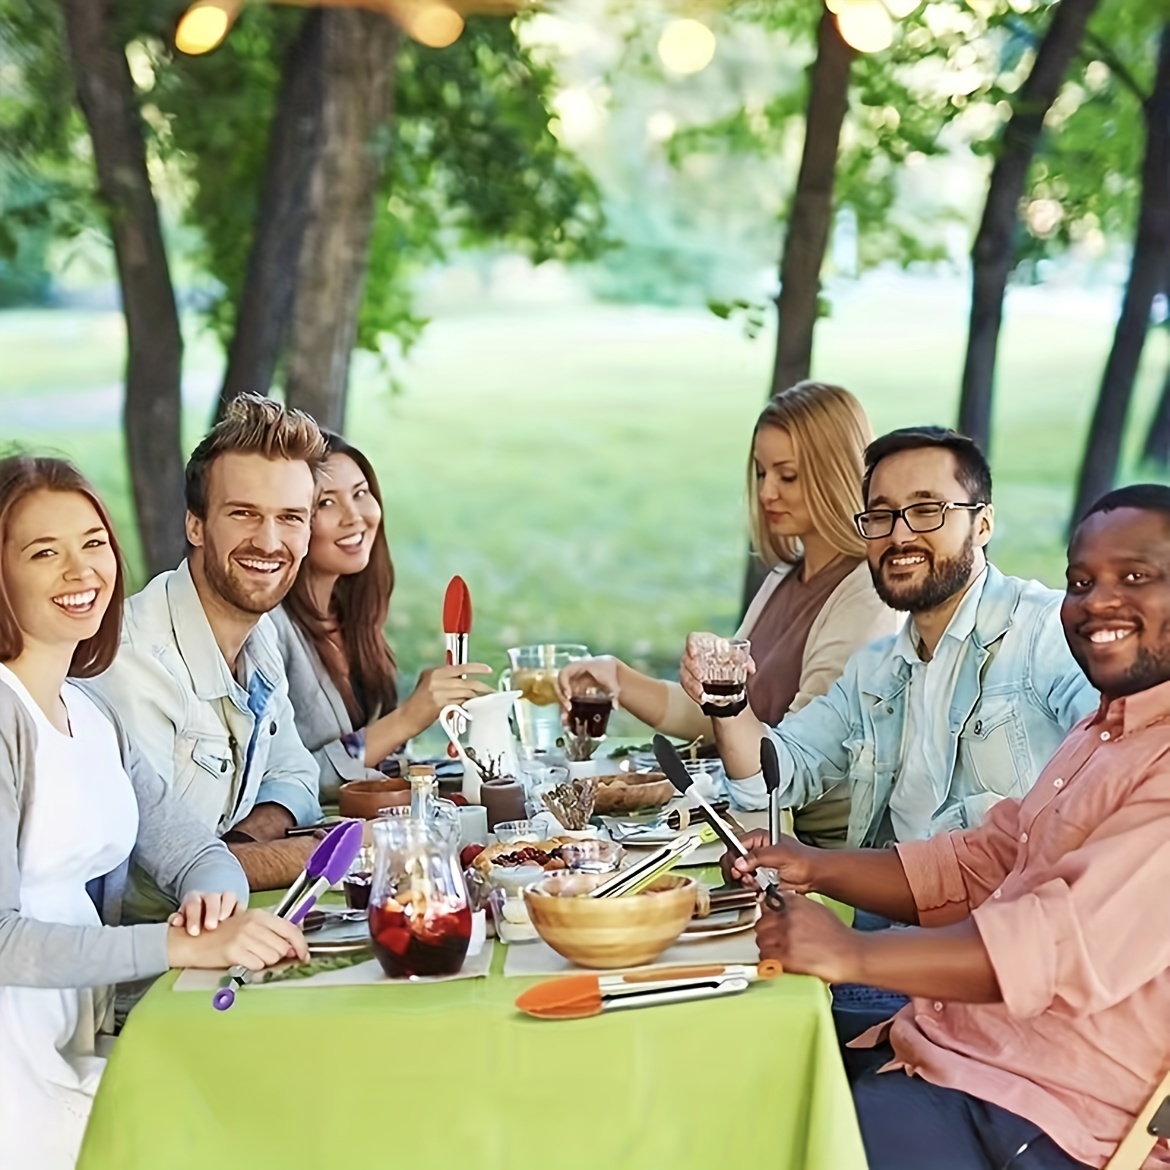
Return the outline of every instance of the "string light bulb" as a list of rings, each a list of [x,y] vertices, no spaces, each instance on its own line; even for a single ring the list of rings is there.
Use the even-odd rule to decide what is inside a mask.
[[[665,27],[658,42],[657,49],[659,57],[668,72],[682,75],[698,73],[709,65],[714,56],[716,48],[716,35],[702,22],[688,17],[669,21]]]
[[[178,50],[188,55],[200,55],[211,51],[222,43],[239,13],[243,0],[197,0],[181,17],[175,33],[175,45]]]
[[[424,2],[413,9],[402,21],[402,28],[417,42],[431,48],[445,48],[454,43],[464,31],[465,23],[462,16],[446,4],[438,2]]]
[[[838,0],[839,6],[836,16],[839,31],[844,41],[858,52],[867,53],[879,52],[889,47],[893,40],[893,20],[881,0]]]

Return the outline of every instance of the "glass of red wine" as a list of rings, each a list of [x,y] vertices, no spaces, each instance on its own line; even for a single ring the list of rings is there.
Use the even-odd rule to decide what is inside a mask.
[[[698,674],[702,687],[701,709],[706,714],[715,718],[735,716],[747,708],[746,685],[750,655],[750,641],[743,639],[727,639],[710,635],[693,637],[691,644],[692,654],[697,658]]]
[[[369,900],[369,925],[374,952],[386,973],[395,978],[454,974],[462,967],[471,938],[472,918],[467,888],[456,854],[456,840],[441,826],[402,815],[373,822],[376,858]]]
[[[574,735],[599,740],[604,737],[613,708],[613,695],[609,692],[592,685],[584,687],[580,692],[570,694],[567,724],[570,732]]]

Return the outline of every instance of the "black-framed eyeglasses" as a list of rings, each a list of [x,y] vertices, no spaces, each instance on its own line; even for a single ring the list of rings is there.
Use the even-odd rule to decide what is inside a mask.
[[[858,532],[864,539],[873,540],[885,538],[891,534],[898,519],[903,519],[908,529],[914,533],[926,533],[940,529],[944,524],[949,510],[977,511],[986,505],[982,502],[965,503],[957,502],[921,502],[899,509],[878,509],[868,510],[855,515],[854,520]]]

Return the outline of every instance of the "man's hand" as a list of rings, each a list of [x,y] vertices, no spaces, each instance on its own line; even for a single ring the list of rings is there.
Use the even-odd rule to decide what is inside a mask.
[[[266,802],[253,807],[249,814],[234,826],[234,829],[251,837],[258,842],[272,841],[284,838],[285,830],[294,826],[296,821],[292,813],[282,805],[272,802]]]
[[[718,636],[707,632],[688,633],[684,653],[680,662],[679,681],[687,695],[697,704],[701,705],[703,697],[703,680],[701,676],[700,651],[702,647],[710,644],[712,640],[718,640]],[[754,660],[749,657],[747,664],[747,672],[750,677],[756,670]]]
[[[230,892],[215,894],[208,894],[193,892],[186,896],[176,912],[169,918],[169,926],[183,928],[191,937],[197,937],[204,929],[212,931],[238,911],[239,905],[236,895]]]
[[[859,934],[844,925],[832,911],[800,894],[786,895],[786,910],[782,913],[764,909],[756,925],[756,935],[761,959],[778,959],[786,972],[813,975],[829,983],[856,982],[860,980],[861,962]]]
[[[754,830],[740,838],[750,855],[745,858],[729,850],[721,857],[721,866],[725,880],[753,889],[758,884],[753,875],[757,867],[774,869],[778,875],[781,887],[805,894],[813,889],[814,870],[819,851],[802,844],[790,837],[782,836],[776,845],[771,845],[768,831]]]
[[[218,969],[239,965],[255,971],[289,958],[308,959],[308,950],[301,930],[265,910],[248,910],[234,915],[221,923],[216,930],[192,937],[183,929],[172,926],[167,939],[168,964],[172,967],[188,967]]]

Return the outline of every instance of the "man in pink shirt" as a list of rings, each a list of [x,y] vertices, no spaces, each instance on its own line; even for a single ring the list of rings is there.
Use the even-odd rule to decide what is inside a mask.
[[[1023,800],[1001,800],[982,826],[884,850],[822,851],[785,839],[774,848],[754,837],[752,858],[729,864],[731,875],[742,879],[758,864],[776,867],[786,888],[820,894],[924,929],[864,933],[848,929],[829,910],[801,896],[789,897],[785,914],[765,913],[757,929],[761,957],[779,958],[787,970],[838,983],[866,983],[914,997],[909,1005],[853,1042],[845,1054],[871,1170],[1062,1170],[1105,1165],[1170,1064],[1170,487],[1139,485],[1108,493],[1081,521],[1071,541],[1062,622],[1071,653],[1102,696],[1101,708],[1074,728]],[[1170,1165],[1170,1155],[1160,1145],[1147,1165]]]

